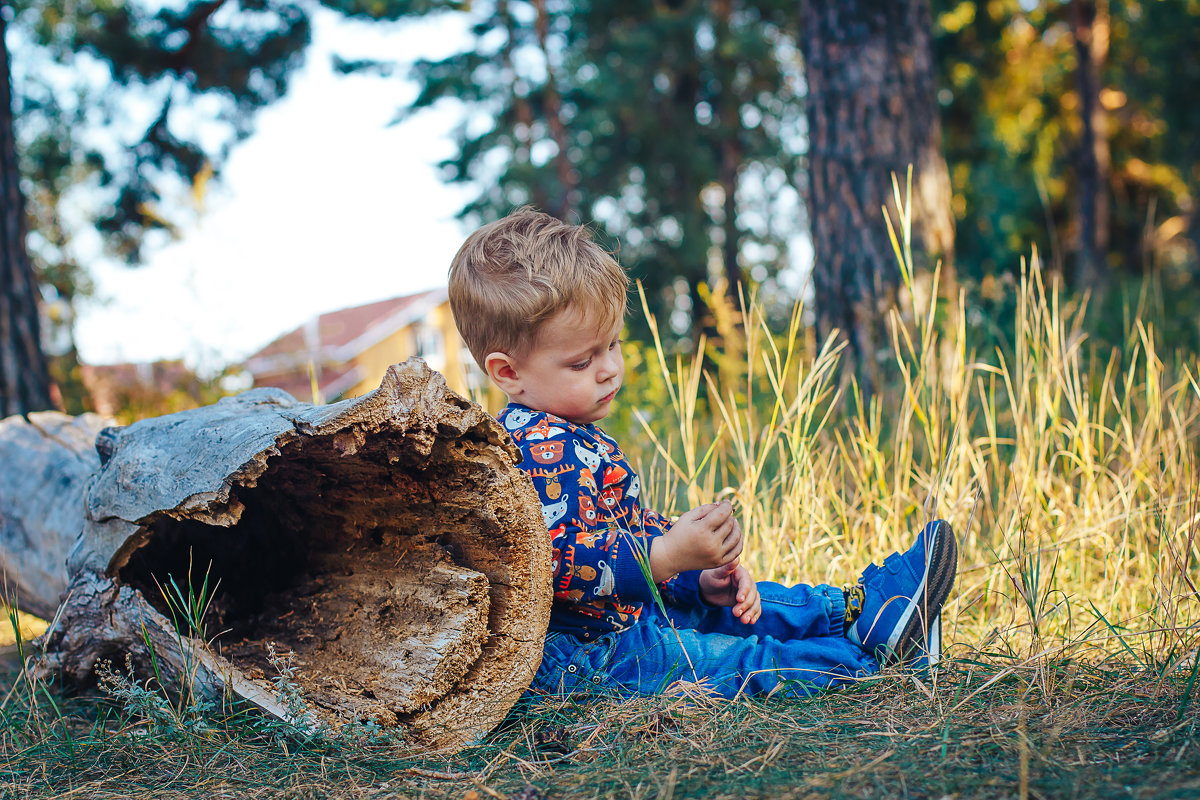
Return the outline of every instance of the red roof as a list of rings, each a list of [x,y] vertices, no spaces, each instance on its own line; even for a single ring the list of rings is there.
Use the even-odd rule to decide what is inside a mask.
[[[317,327],[321,349],[343,347],[364,334],[372,327],[387,320],[394,314],[436,291],[432,290],[427,292],[375,302],[365,305],[347,308],[322,314],[317,319]],[[312,323],[306,323],[279,337],[251,356],[248,360],[276,355],[291,354],[307,351],[306,331]]]
[[[245,366],[254,375],[256,385],[269,385],[285,389],[298,398],[307,399],[312,389],[308,372],[310,363],[319,370],[319,381],[322,392],[333,384],[354,377],[349,374],[355,369],[353,360],[358,354],[424,315],[432,307],[446,301],[446,288],[441,288],[325,313],[286,333],[246,359]]]

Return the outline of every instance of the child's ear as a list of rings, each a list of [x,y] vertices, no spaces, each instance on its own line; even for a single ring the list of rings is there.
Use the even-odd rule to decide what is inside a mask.
[[[520,386],[519,374],[511,357],[501,352],[494,352],[487,355],[485,359],[485,369],[492,382],[503,392],[511,397],[519,390]]]

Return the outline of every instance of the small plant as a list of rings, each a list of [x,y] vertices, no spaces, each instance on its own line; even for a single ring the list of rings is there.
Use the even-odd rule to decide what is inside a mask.
[[[188,557],[187,584],[186,589],[179,586],[173,574],[167,576],[167,581],[165,586],[154,577],[155,582],[172,618],[175,622],[177,631],[183,636],[195,638],[202,641],[210,640],[206,632],[205,620],[210,611],[220,583],[220,578],[210,587],[209,582],[212,565],[211,559],[205,570],[203,579],[199,588],[193,585],[193,551],[189,548]]]
[[[1017,540],[1013,546],[1013,554],[1008,558],[1000,558],[997,562],[1006,573],[1015,592],[1029,637],[1029,655],[1033,656],[1042,650],[1048,620],[1064,609],[1069,621],[1071,613],[1069,598],[1056,582],[1059,559],[1059,551],[1053,546],[1045,548],[1034,541],[1025,518],[1020,525]]]
[[[135,673],[131,659],[127,655],[124,671],[119,670],[109,661],[100,663],[96,669],[100,687],[110,697],[118,703],[126,716],[146,721],[153,733],[178,736],[192,736],[212,732],[212,726],[209,720],[217,705],[210,701],[200,701],[190,694],[191,700],[187,705],[177,706],[168,702],[161,691],[139,682],[133,677]]]
[[[290,650],[284,654],[280,654],[276,651],[274,643],[268,643],[268,661],[278,674],[272,679],[277,701],[286,709],[287,717],[284,721],[293,724],[299,724],[305,720],[309,707],[308,703],[304,698],[301,688],[295,679],[299,669],[295,664],[295,653]]]

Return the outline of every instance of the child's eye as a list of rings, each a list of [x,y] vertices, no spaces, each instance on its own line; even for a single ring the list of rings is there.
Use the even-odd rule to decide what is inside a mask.
[[[590,365],[591,360],[590,358],[585,361],[569,365],[569,369],[576,371],[581,371],[585,369]]]
[[[620,338],[616,338],[611,342],[609,346],[609,350],[616,348],[620,344],[622,340]]]

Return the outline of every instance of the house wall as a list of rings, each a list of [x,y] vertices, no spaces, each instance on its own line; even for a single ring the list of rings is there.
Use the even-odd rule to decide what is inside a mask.
[[[448,301],[434,308],[419,322],[408,326],[363,351],[354,361],[364,378],[340,396],[347,397],[364,394],[378,387],[389,365],[402,362],[415,355],[421,355],[434,370],[442,373],[453,391],[467,395],[468,387],[463,356],[469,357],[455,327]],[[440,338],[438,352],[419,352],[422,343],[428,344]]]

